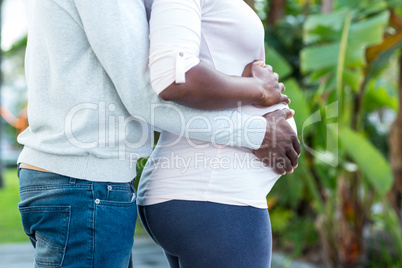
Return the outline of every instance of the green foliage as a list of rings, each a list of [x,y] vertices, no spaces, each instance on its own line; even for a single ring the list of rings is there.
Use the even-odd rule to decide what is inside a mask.
[[[301,169],[296,169],[293,174],[289,174],[285,177],[277,181],[273,189],[269,195],[270,198],[275,198],[278,205],[284,207],[288,207],[292,209],[296,209],[300,205],[300,201],[303,197],[304,192],[304,182],[301,176],[303,176]],[[273,230],[277,231],[276,229]]]
[[[4,54],[6,56],[11,56],[15,54],[20,52],[25,51],[25,50],[27,43],[27,36],[25,36],[19,40],[16,41],[9,50],[5,51]]]
[[[385,28],[389,19],[389,13],[380,9],[386,6],[383,4],[370,6],[370,9],[344,9],[351,6],[353,1],[345,3],[340,1],[336,4],[343,9],[330,14],[310,16],[306,21],[304,31],[304,41],[308,46],[301,51],[301,66],[304,73],[312,73],[312,80],[320,81],[323,86],[322,95],[337,88],[336,98],[341,116],[338,123],[343,132],[339,137],[343,144],[344,153],[338,154],[340,163],[347,163],[346,155],[351,155],[356,164],[363,170],[373,170],[376,165],[366,159],[362,158],[368,150],[373,154],[374,162],[382,167],[376,172],[363,172],[370,183],[378,183],[376,190],[383,195],[389,189],[392,179],[390,168],[381,154],[362,136],[356,136],[349,129],[353,116],[361,120],[362,114],[354,114],[352,107],[359,104],[353,103],[354,95],[361,92],[369,79],[364,71],[367,64],[366,57],[366,48],[382,41]],[[322,142],[316,142],[325,135],[314,136],[316,149],[327,148],[331,135],[326,135],[326,146],[321,146]],[[378,99],[378,103],[393,105],[390,98],[385,97]],[[380,95],[381,89],[370,91],[371,95]],[[377,179],[379,174],[384,175],[385,184]],[[334,129],[332,136],[337,140],[338,129]],[[327,97],[326,106],[330,103]],[[363,151],[355,150],[356,146]],[[328,131],[328,126],[322,125]],[[372,168],[365,169],[368,165]],[[323,175],[323,171],[317,171]],[[364,12],[366,17],[361,16]],[[379,185],[385,187],[380,189]],[[347,87],[351,88],[348,92]]]
[[[395,86],[391,85],[389,82],[382,78],[378,78],[378,79],[370,81],[370,83],[368,84],[366,93],[365,93],[363,101],[364,109],[367,113],[372,112],[378,110],[382,108],[389,108],[397,111],[399,106],[397,93],[395,90]]]
[[[291,78],[285,81],[286,93],[291,100],[290,108],[294,109],[296,111],[294,117],[295,121],[297,122],[297,126],[298,134],[301,135],[303,131],[303,123],[310,117],[311,111],[308,102],[309,98],[306,98],[306,94],[303,94],[303,91],[300,86],[295,79]]]
[[[18,182],[18,178],[16,173],[16,169],[9,169],[4,172],[3,177],[4,183],[4,187],[0,189],[0,212],[0,243],[19,242],[25,242],[29,241],[23,230],[20,216],[18,208],[18,202],[20,201],[18,192],[19,190]]]
[[[303,45],[302,39],[303,25],[306,16],[300,15],[287,15],[276,23],[275,27],[266,26],[266,40],[268,47],[267,53],[272,49],[279,53],[281,57],[279,63],[275,61],[275,64],[287,64],[291,69],[290,73],[294,78],[299,79],[299,68],[300,62],[299,51],[302,49]],[[268,53],[267,57],[267,63],[270,65],[271,61]],[[273,64],[275,72],[277,72],[277,66]],[[285,76],[281,76],[281,79],[285,79]]]
[[[328,14],[316,14],[307,16],[291,30],[289,21],[285,18],[276,23],[275,29],[269,29],[268,44],[281,54],[272,64],[274,68],[283,65],[280,61],[286,60],[293,69],[292,76],[285,81],[286,93],[293,102],[289,105],[296,111],[295,118],[298,129],[298,134],[305,148],[299,161],[299,167],[294,174],[288,175],[277,183],[270,195],[276,198],[279,211],[271,217],[279,216],[286,229],[277,231],[288,240],[293,240],[285,234],[291,232],[290,219],[287,209],[299,209],[303,202],[309,201],[317,214],[325,218],[327,222],[335,222],[336,214],[344,213],[338,204],[343,198],[338,188],[338,179],[355,180],[357,192],[365,192],[361,195],[355,195],[353,201],[367,210],[354,212],[357,220],[365,222],[364,216],[371,217],[370,206],[382,199],[392,186],[393,178],[390,166],[387,161],[386,133],[381,133],[368,117],[372,113],[377,113],[385,108],[395,110],[400,109],[394,83],[383,73],[389,69],[389,62],[402,47],[402,42],[397,35],[389,38],[389,8],[401,8],[402,2],[374,0],[337,0],[335,4],[335,11]],[[334,245],[338,232],[336,224],[323,224],[321,229],[334,249],[342,245]],[[288,56],[290,51],[300,51],[300,75],[297,60]],[[303,24],[302,39],[297,39],[297,30]],[[306,214],[295,215],[294,217],[305,219]],[[395,228],[399,223],[395,220],[391,225]],[[295,0],[286,6],[295,6]],[[294,40],[304,41],[302,45]],[[296,18],[299,14],[295,13],[291,15]],[[296,184],[295,177],[300,178]],[[279,36],[279,32],[286,37]]]
[[[347,10],[343,10],[327,15],[314,15],[309,17],[305,23],[304,34],[304,40],[307,45],[317,44],[306,48],[301,52],[301,68],[304,73],[320,70],[323,68],[334,68],[338,63],[339,54],[341,45],[340,40],[344,22],[349,11]],[[356,22],[352,24],[348,35],[345,64],[349,67],[364,67],[365,63],[365,51],[366,47],[379,43],[382,39],[384,32],[384,28],[388,21],[388,12],[383,12],[372,17]]]
[[[290,241],[293,245],[293,256],[300,256],[306,248],[313,247],[317,243],[319,239],[319,235],[315,229],[314,220],[312,217],[304,217],[296,216],[291,219],[287,232],[283,233],[281,240],[282,244],[287,243]]]
[[[319,238],[318,234],[314,227],[314,220],[310,217],[301,217],[293,212],[293,210],[283,208],[279,206],[270,211],[270,215],[272,230],[274,231],[274,235],[279,241],[280,245],[284,248],[292,248],[292,255],[296,257],[301,255],[303,253],[304,249],[312,246],[316,244]]]
[[[294,215],[293,211],[279,207],[278,207],[270,211],[270,215],[271,225],[272,229],[281,234],[285,232],[287,230],[290,223],[290,220]]]
[[[287,77],[288,76],[292,73],[292,68],[290,65],[275,49],[266,47],[266,61],[265,59],[266,64],[268,64],[272,66],[275,66],[275,72],[279,74],[279,75],[282,79]]]
[[[340,132],[339,136],[345,150],[352,158],[366,177],[370,185],[383,197],[390,189],[393,182],[393,175],[390,166],[380,152],[366,139],[357,133],[345,127]]]
[[[370,233],[374,234],[369,243],[369,259],[371,267],[402,267],[402,260],[400,257],[402,253],[402,227],[397,216],[392,208],[386,202],[382,202],[383,208],[382,213],[374,213],[373,218],[375,222]]]

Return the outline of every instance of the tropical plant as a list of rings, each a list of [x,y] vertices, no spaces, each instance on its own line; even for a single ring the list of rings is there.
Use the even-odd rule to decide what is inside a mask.
[[[372,206],[383,199],[391,187],[393,180],[391,168],[383,154],[372,143],[365,132],[366,118],[384,108],[395,109],[396,92],[388,92],[377,83],[390,58],[401,45],[400,40],[390,47],[386,32],[389,22],[389,8],[386,1],[337,1],[334,13],[309,16],[304,25],[304,42],[306,46],[301,53],[301,70],[306,76],[309,85],[318,89],[311,92],[302,92],[293,86],[288,94],[296,105],[295,110],[303,111],[298,122],[305,122],[301,130],[306,149],[311,153],[305,155],[305,162],[308,167],[303,173],[314,199],[314,206],[318,215],[316,223],[327,262],[329,266],[354,267],[363,260],[365,249],[363,232],[372,216]],[[321,112],[305,117],[317,108]],[[376,57],[371,57],[374,50]],[[316,186],[314,178],[319,182]]]
[[[399,102],[396,90],[395,77],[390,78],[388,73],[398,67],[395,60],[402,45],[401,23],[395,14],[402,4],[398,1],[355,1],[338,0],[334,1],[323,1],[322,11],[329,14],[299,15],[312,13],[305,8],[315,1],[287,1],[286,9],[298,7],[300,11],[266,25],[269,46],[266,60],[284,79],[288,94],[292,100],[291,106],[297,111],[295,117],[298,124],[298,131],[305,148],[296,171],[279,182],[268,198],[268,203],[273,207],[272,218],[279,215],[282,226],[290,226],[293,217],[311,216],[311,212],[306,206],[306,201],[311,203],[317,217],[316,226],[319,231],[326,261],[329,266],[354,267],[365,259],[386,254],[372,254],[368,256],[363,230],[374,230],[373,226],[386,226],[394,243],[388,243],[385,252],[394,252],[387,258],[377,258],[376,263],[383,265],[395,264],[395,257],[402,255],[402,240],[400,223],[384,197],[388,194],[396,211],[401,212],[402,181],[396,177],[401,173],[402,157],[401,110],[394,126],[390,141],[395,178],[393,190],[389,191],[393,182],[391,167],[387,160],[388,148],[386,141],[387,131],[378,131],[378,123],[372,119],[398,112]],[[298,37],[300,25],[303,26],[303,44]],[[282,227],[279,234],[284,237],[290,230]],[[380,213],[373,214],[373,207],[381,206]],[[300,247],[294,239],[296,250],[300,252]],[[274,1],[269,1],[268,7],[272,8]],[[300,58],[296,55],[301,49]],[[369,236],[376,235],[374,231]]]
[[[390,202],[392,206],[396,212],[400,220],[402,220],[402,150],[402,110],[400,105],[399,110],[397,117],[395,121],[391,127],[389,139],[390,147],[390,157],[391,165],[393,169],[394,177],[394,183],[392,189],[388,195]],[[389,47],[399,47],[395,44],[402,42],[402,16],[398,17],[395,12],[391,12],[391,19],[392,25],[395,30],[395,34],[387,37],[387,42],[383,44]],[[399,104],[402,104],[402,48],[400,48],[401,53],[399,57],[399,73],[398,77],[399,81]]]

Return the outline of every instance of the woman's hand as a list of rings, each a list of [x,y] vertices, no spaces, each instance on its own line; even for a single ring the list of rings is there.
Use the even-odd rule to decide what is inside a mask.
[[[261,91],[261,96],[252,103],[256,106],[271,106],[280,103],[289,104],[290,100],[287,96],[281,93],[285,90],[284,84],[279,82],[279,75],[273,72],[272,67],[268,65],[264,65],[264,61],[255,61],[248,64],[245,68],[242,75],[244,77],[250,77],[255,78],[259,87]]]
[[[256,61],[247,65],[243,73],[243,77],[231,76],[219,72],[207,64],[202,62],[187,71],[185,75],[185,83],[176,83],[174,82],[161,92],[159,96],[166,101],[172,101],[193,108],[207,110],[212,110],[238,107],[240,105],[270,106],[279,103],[289,104],[290,100],[287,96],[282,94],[284,88],[283,84],[278,82],[278,75],[272,72],[271,66],[264,66],[264,62]]]

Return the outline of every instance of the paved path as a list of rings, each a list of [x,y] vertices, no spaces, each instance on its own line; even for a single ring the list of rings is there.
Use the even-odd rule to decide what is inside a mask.
[[[146,236],[141,236],[139,237],[135,237],[133,252],[133,264],[134,268],[169,268],[162,251],[155,243]],[[14,244],[10,244],[0,245],[0,268],[33,268],[33,248],[30,243],[16,243]]]
[[[135,238],[134,246],[133,250],[134,268],[169,268],[162,251],[148,236],[140,236]],[[33,268],[33,249],[30,243],[16,243],[14,244],[8,244],[0,245],[0,268]],[[320,268],[304,263],[290,260],[283,255],[274,253],[272,261],[272,268]]]

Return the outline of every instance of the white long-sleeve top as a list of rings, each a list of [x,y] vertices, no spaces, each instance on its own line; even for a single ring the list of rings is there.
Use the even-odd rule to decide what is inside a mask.
[[[154,90],[159,93],[173,82],[182,83],[185,79],[184,74],[201,60],[219,71],[229,75],[240,76],[247,64],[255,60],[264,60],[264,30],[261,21],[251,8],[241,0],[145,0],[150,24],[150,58],[149,62],[151,81]],[[142,205],[151,205],[175,199],[184,200],[207,201],[235,205],[246,205],[261,208],[267,208],[266,196],[279,177],[271,168],[265,167],[249,149],[232,147],[210,143],[183,137],[164,131],[143,172],[140,182],[137,204]],[[239,107],[241,111],[251,114],[259,115],[288,106],[280,104],[266,108],[257,108],[253,106]],[[208,123],[201,117],[194,117],[193,122],[208,128]],[[294,119],[287,120],[296,132]],[[214,120],[228,120],[223,117],[219,117]],[[229,125],[227,132],[233,131]],[[187,128],[192,128],[191,121]]]

